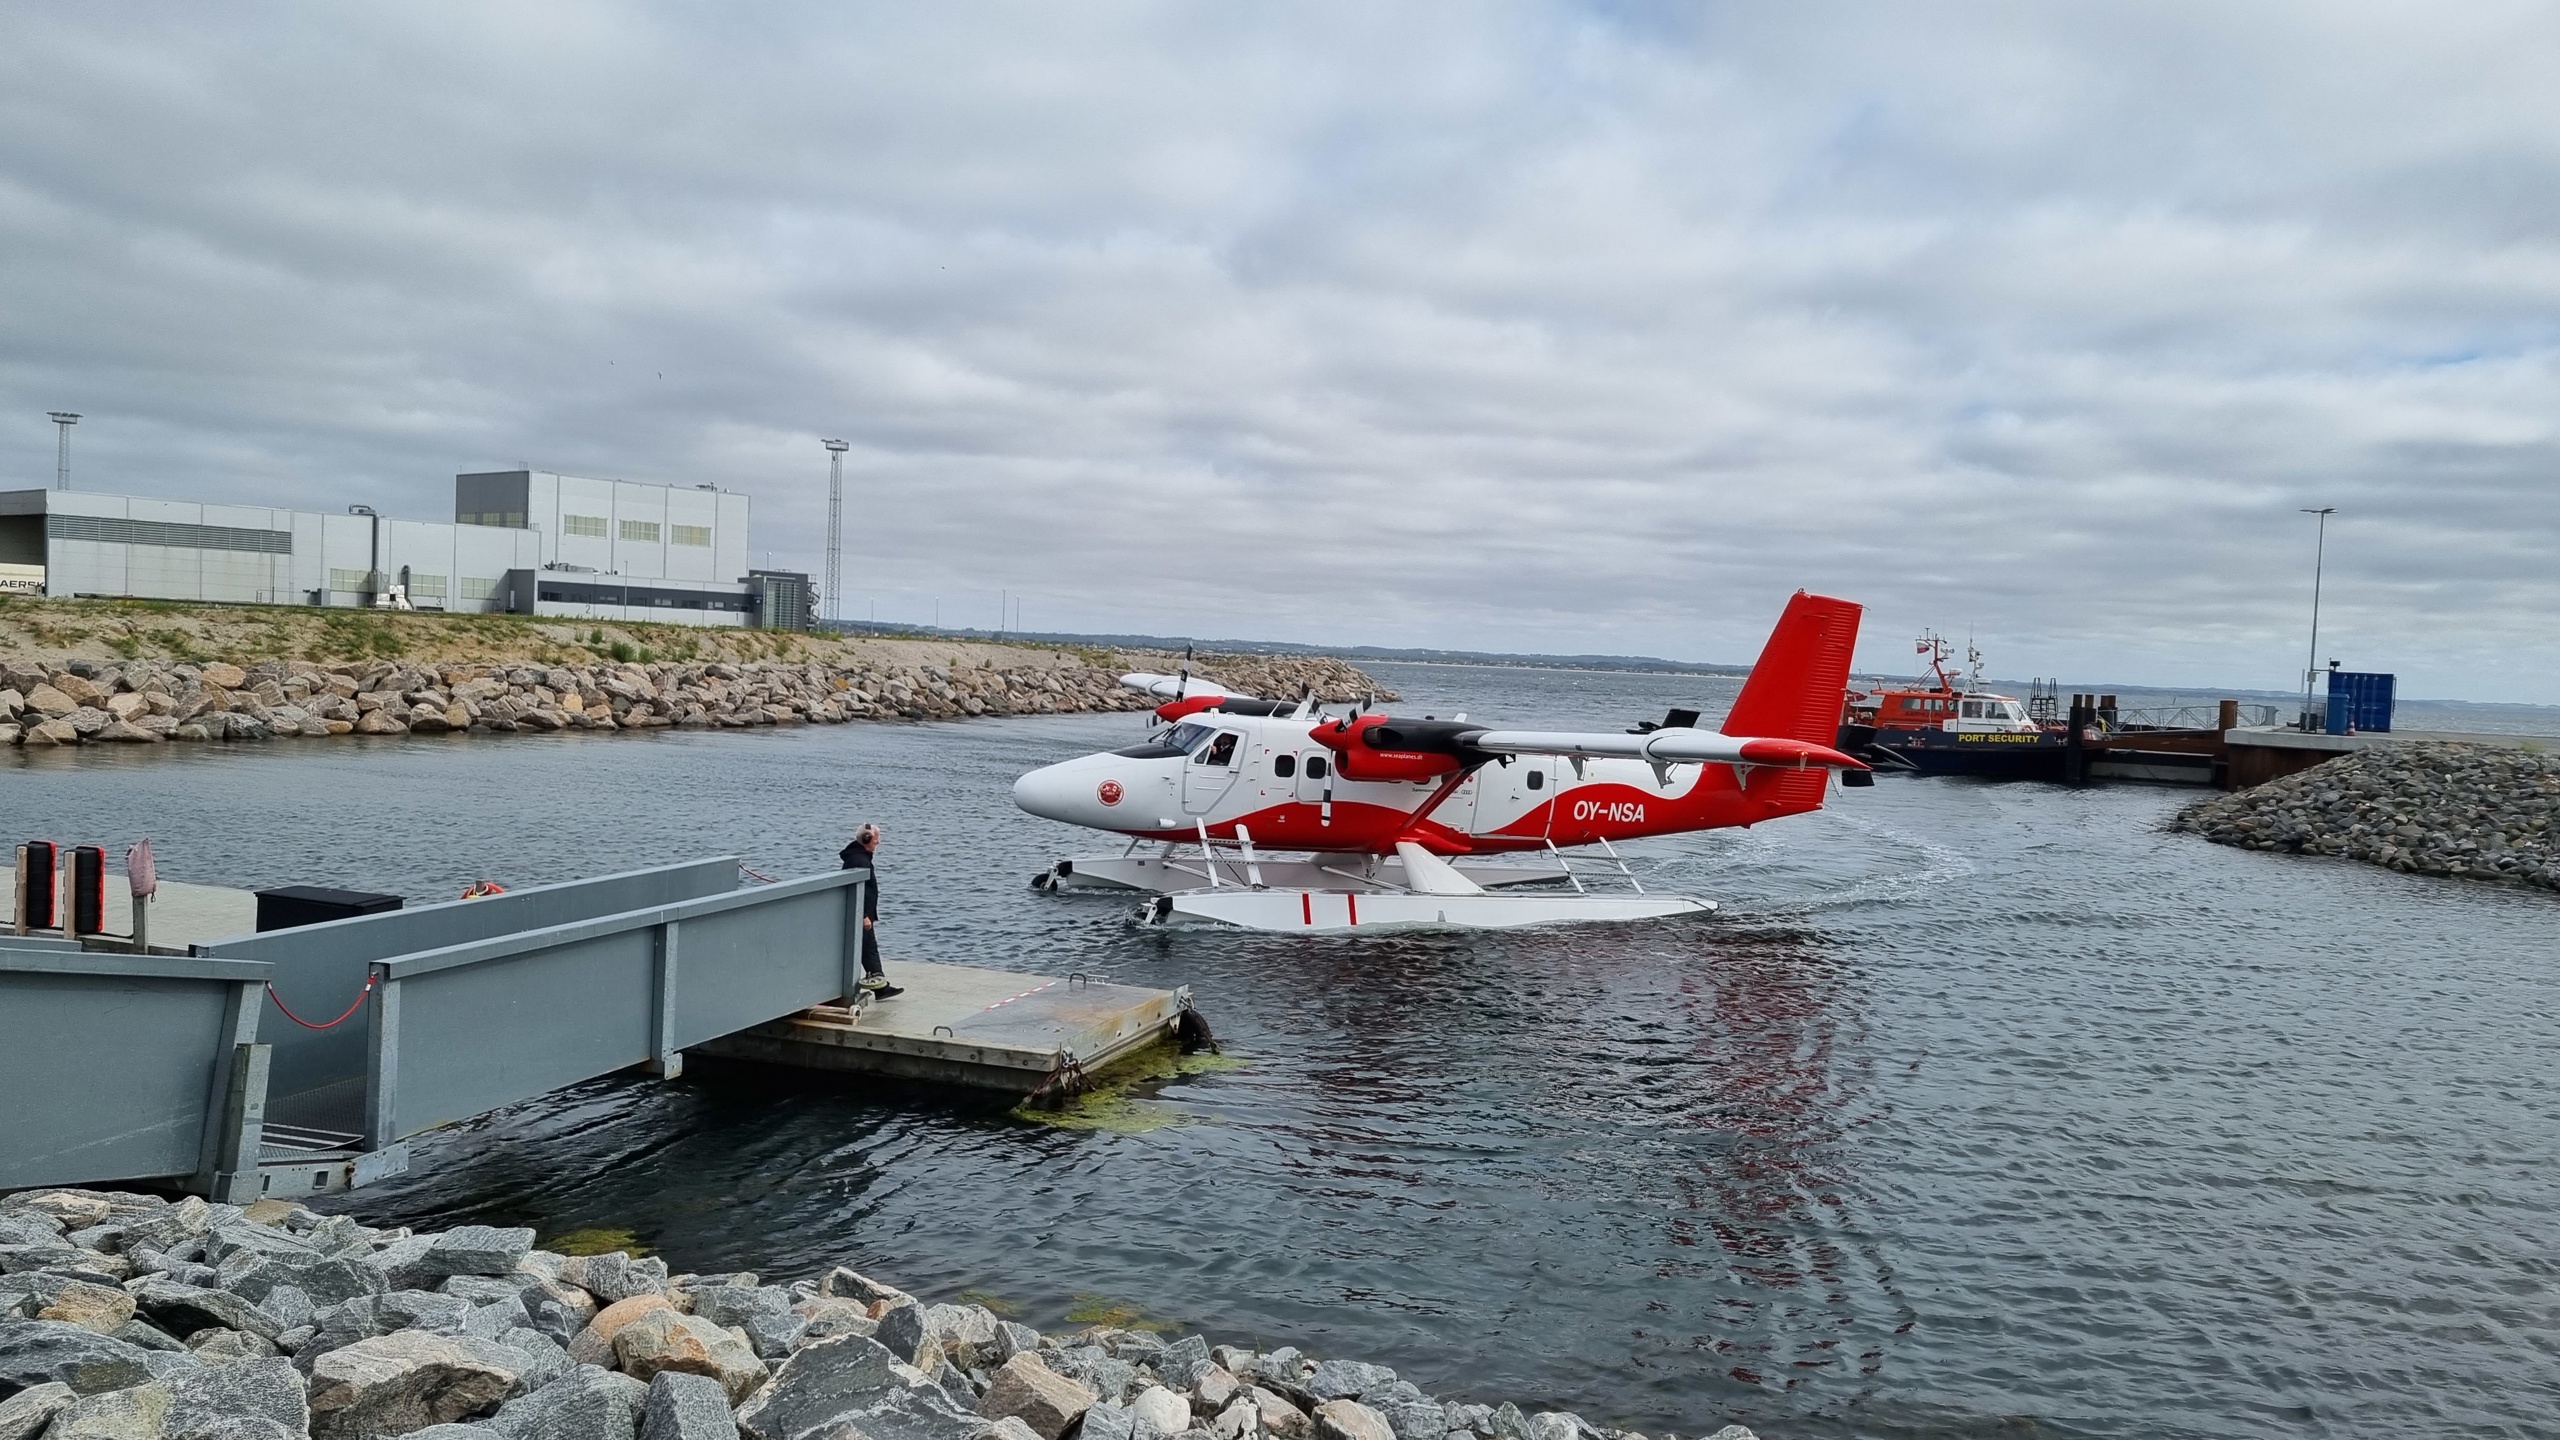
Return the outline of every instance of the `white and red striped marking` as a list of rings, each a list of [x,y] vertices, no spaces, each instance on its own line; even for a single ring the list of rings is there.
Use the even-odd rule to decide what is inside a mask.
[[[1062,980],[1053,980],[985,1006],[980,1013],[1003,1007],[1061,984]]]

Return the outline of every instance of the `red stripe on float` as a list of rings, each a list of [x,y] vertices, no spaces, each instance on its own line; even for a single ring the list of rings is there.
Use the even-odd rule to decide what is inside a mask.
[[[1357,923],[1356,893],[1346,893],[1347,911],[1350,925],[1356,927]]]
[[[1301,898],[1302,904],[1302,924],[1312,927],[1312,902],[1311,893],[1302,892]]]

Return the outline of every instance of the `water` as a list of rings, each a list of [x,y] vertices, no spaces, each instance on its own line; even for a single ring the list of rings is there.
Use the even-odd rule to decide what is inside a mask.
[[[932,726],[24,754],[0,760],[0,831],[156,845],[168,877],[247,886],[310,880],[444,896],[481,874],[525,884],[728,850],[772,875],[824,867],[861,818],[884,820],[889,952],[1194,988],[1241,1067],[1164,1082],[1144,1100],[1163,1127],[1074,1130],[739,1070],[585,1086],[421,1143],[415,1176],[350,1196],[343,1207],[383,1223],[626,1227],[680,1269],[751,1268],[789,1278],[846,1260],[935,1295],[975,1287],[1049,1328],[1089,1306],[1126,1306],[1228,1339],[1385,1360],[1434,1393],[1555,1405],[1657,1434],[1743,1420],[1769,1435],[2560,1435],[2560,1084],[2552,1079],[2559,898],[2211,847],[2158,826],[2191,793],[2120,786],[2082,791],[1888,778],[1813,817],[1638,846],[1647,878],[1725,901],[1720,921],[1555,934],[1326,940],[1132,932],[1117,901],[1033,895],[1028,875],[1080,841],[1010,810],[1004,787],[1023,768],[1133,737],[1129,716]],[[1730,680],[1381,665],[1415,710],[1558,725],[1621,724],[1680,704],[1721,711]]]

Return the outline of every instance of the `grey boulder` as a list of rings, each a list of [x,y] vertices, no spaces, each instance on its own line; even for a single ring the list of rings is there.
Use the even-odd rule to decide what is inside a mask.
[[[632,1378],[590,1366],[579,1366],[538,1390],[504,1406],[488,1425],[508,1440],[634,1440],[648,1394],[648,1388]]]
[[[1167,1384],[1176,1388],[1185,1388],[1191,1385],[1211,1363],[1208,1343],[1204,1337],[1190,1334],[1170,1344],[1154,1362],[1154,1367]]]
[[[738,1440],[738,1428],[732,1416],[727,1394],[718,1382],[706,1376],[670,1371],[657,1374],[649,1383],[638,1429],[638,1440]]]
[[[1079,1434],[1082,1440],[1134,1440],[1135,1420],[1133,1412],[1123,1405],[1107,1400],[1092,1407],[1086,1412]]]
[[[596,1255],[571,1257],[563,1266],[560,1278],[592,1295],[598,1301],[606,1305],[642,1294],[663,1294],[667,1275],[664,1263],[653,1258],[636,1259],[619,1250]]]
[[[163,1277],[151,1277],[132,1290],[133,1299],[143,1315],[163,1330],[180,1336],[215,1327],[252,1333],[271,1342],[285,1327],[262,1308],[228,1291],[188,1285]]]
[[[896,1362],[887,1348],[871,1338],[849,1337],[805,1347],[783,1364],[768,1385],[747,1399],[735,1414],[738,1427],[751,1440],[799,1440],[844,1429],[878,1440],[973,1440],[986,1425],[936,1385],[912,1383],[895,1369]]]
[[[188,1349],[181,1341],[141,1319],[128,1320],[113,1333],[115,1338],[145,1350],[176,1351]]]
[[[1354,1398],[1394,1383],[1398,1376],[1388,1367],[1348,1360],[1327,1360],[1317,1365],[1312,1375],[1303,1382],[1305,1389],[1320,1401]]]
[[[301,1376],[281,1357],[186,1370],[133,1387],[89,1396],[62,1410],[45,1433],[47,1440],[251,1440],[304,1434],[311,1418]]]
[[[56,1414],[79,1398],[68,1385],[58,1382],[46,1382],[20,1391],[0,1402],[0,1440],[35,1440]]]
[[[534,1232],[528,1228],[502,1228],[470,1224],[437,1235],[424,1256],[424,1268],[440,1277],[460,1275],[501,1276],[514,1272],[531,1248]]]
[[[434,1285],[439,1277],[429,1269],[427,1258],[437,1238],[428,1234],[394,1241],[359,1261],[381,1278],[382,1283],[374,1288],[378,1290],[424,1289]]]
[[[63,1233],[58,1223],[40,1211],[0,1212],[0,1246],[59,1245]]]
[[[244,1248],[233,1251],[216,1266],[219,1286],[252,1301],[263,1301],[275,1288],[292,1287],[306,1294],[316,1305],[325,1306],[389,1289],[385,1276],[368,1261],[303,1252],[261,1252]]]
[[[769,1360],[785,1357],[808,1323],[793,1310],[792,1293],[780,1286],[705,1286],[693,1291],[693,1313],[718,1326],[743,1330],[759,1355]]]
[[[0,1386],[21,1389],[56,1381],[85,1396],[142,1384],[152,1378],[151,1353],[140,1347],[66,1322],[43,1320],[0,1321]]]
[[[1404,1400],[1371,1406],[1387,1421],[1397,1440],[1440,1440],[1449,1429],[1446,1411],[1438,1402],[1426,1399]]]
[[[517,1390],[520,1373],[501,1348],[478,1341],[411,1331],[364,1338],[317,1357],[309,1387],[313,1435],[319,1440],[360,1440],[364,1437],[400,1434],[486,1412]]]

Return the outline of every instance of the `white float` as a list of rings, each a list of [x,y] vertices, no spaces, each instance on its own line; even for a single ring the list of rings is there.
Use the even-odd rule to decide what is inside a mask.
[[[1402,857],[1359,854],[1250,854],[1236,847],[1215,847],[1206,854],[1165,844],[1157,854],[1139,854],[1135,845],[1122,854],[1078,856],[1060,860],[1032,879],[1034,889],[1059,892],[1171,893],[1219,885],[1378,893],[1406,889]],[[1481,888],[1492,889],[1570,880],[1570,870],[1559,856],[1530,852],[1459,859],[1455,868]]]
[[[1139,920],[1149,926],[1203,925],[1306,934],[1425,929],[1502,929],[1565,924],[1609,923],[1713,914],[1715,903],[1685,896],[1646,894],[1638,885],[1623,893],[1596,893],[1581,889],[1525,892],[1492,893],[1448,862],[1410,841],[1396,846],[1406,884],[1400,889],[1305,888],[1263,884],[1220,884],[1156,895],[1141,907]]]

